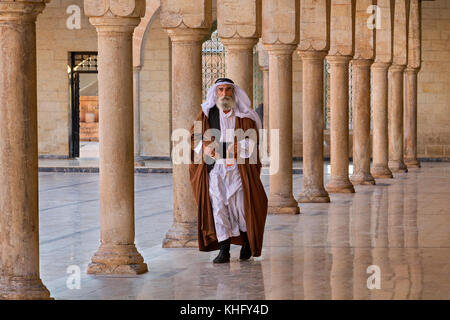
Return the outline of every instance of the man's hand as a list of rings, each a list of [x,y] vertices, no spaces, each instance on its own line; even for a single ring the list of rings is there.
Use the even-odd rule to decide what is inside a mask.
[[[217,161],[217,156],[215,150],[218,145],[215,141],[214,141],[206,145],[203,145],[203,149],[205,154],[212,158],[216,159]]]

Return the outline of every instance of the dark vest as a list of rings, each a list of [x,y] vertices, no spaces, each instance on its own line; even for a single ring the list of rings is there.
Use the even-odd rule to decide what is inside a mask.
[[[211,129],[216,129],[220,131],[221,130],[220,125],[220,116],[218,107],[215,105],[214,107],[210,109],[208,117],[209,124]],[[226,156],[227,143],[221,143],[219,142],[220,147],[218,149],[221,158],[227,157]],[[215,162],[212,163],[212,164],[208,164],[207,166],[208,174],[214,167]]]

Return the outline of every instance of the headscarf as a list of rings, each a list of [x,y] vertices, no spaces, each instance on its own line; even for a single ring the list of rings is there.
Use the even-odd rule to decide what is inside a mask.
[[[204,114],[208,117],[210,109],[216,105],[217,97],[217,86],[226,84],[230,85],[234,87],[234,97],[236,104],[234,108],[235,115],[241,118],[249,118],[255,121],[258,129],[262,129],[261,121],[256,111],[251,108],[251,104],[250,100],[245,91],[236,84],[231,80],[227,78],[219,78],[208,90],[206,100],[202,105],[202,109]]]

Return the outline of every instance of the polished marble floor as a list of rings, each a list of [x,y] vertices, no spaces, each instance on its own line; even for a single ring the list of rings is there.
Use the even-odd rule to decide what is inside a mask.
[[[356,193],[349,195],[332,195],[330,204],[300,204],[301,215],[268,215],[262,257],[242,263],[238,259],[239,247],[233,245],[231,264],[215,265],[210,262],[218,252],[205,253],[194,249],[165,249],[161,247],[163,237],[172,224],[172,174],[135,174],[136,218],[136,245],[148,265],[149,273],[137,276],[94,276],[86,274],[87,265],[99,245],[99,176],[95,173],[40,173],[40,236],[41,278],[55,299],[450,299],[450,163],[428,163],[406,174],[398,174],[393,180],[377,180],[377,186],[356,186]],[[294,175],[294,196],[301,190],[301,175]],[[262,176],[263,181],[268,193],[269,176]],[[77,270],[81,271],[78,283]]]

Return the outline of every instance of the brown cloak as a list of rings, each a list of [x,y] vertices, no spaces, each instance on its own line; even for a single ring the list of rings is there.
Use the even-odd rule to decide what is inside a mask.
[[[257,257],[261,255],[263,240],[263,236],[267,211],[267,197],[264,188],[260,179],[261,165],[258,153],[257,158],[257,164],[249,164],[249,159],[245,159],[246,164],[238,164],[244,196],[244,202],[245,218],[248,237],[253,257]],[[215,231],[215,227],[212,209],[209,194],[209,176],[207,170],[207,165],[202,157],[200,164],[194,164],[194,125],[191,129],[191,153],[190,176],[193,192],[198,208],[198,239],[200,251],[209,251],[218,250],[219,246]],[[246,118],[240,118],[236,116],[235,130],[240,128],[245,131],[249,129],[254,129],[258,132],[256,124],[252,119]],[[210,128],[208,119],[202,111],[196,121],[202,121],[202,134]],[[243,243],[242,236],[231,237],[231,243],[239,245]],[[259,136],[257,142],[256,153],[259,149]]]

